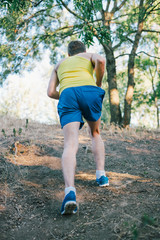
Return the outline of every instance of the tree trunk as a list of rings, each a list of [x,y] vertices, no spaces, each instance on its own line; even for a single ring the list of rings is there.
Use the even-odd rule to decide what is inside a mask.
[[[105,53],[106,57],[106,61],[107,65],[106,64],[107,76],[108,88],[110,107],[111,118],[110,122],[111,124],[120,125],[121,123],[122,118],[120,108],[119,94],[117,88],[116,69],[115,59],[112,44],[111,35],[111,31],[110,26],[111,20],[115,12],[115,8],[114,11],[109,12],[108,10],[109,8],[110,2],[108,2],[108,6],[104,12],[102,9],[102,14],[103,24],[105,27],[108,34],[106,38],[106,39],[105,43],[100,41],[100,42],[104,48]]]
[[[108,89],[109,96],[110,108],[111,118],[110,122],[112,125],[112,123],[116,125],[120,125],[122,120],[120,107],[119,94],[117,89],[116,72],[116,68],[114,55],[112,51],[111,50],[109,54],[107,51],[106,55],[106,59],[107,65],[106,70],[107,68],[107,79],[109,88]]]
[[[160,104],[158,100],[158,98],[156,103],[157,115],[157,128],[160,128],[160,118],[159,117],[160,111],[159,108],[160,110],[160,105],[158,104]],[[158,56],[160,56],[160,48],[158,44],[160,42],[160,36],[158,33],[158,43],[157,42],[156,46],[158,50]],[[160,79],[160,65],[158,59],[157,60],[157,71],[159,79]]]
[[[130,125],[131,115],[131,107],[134,90],[135,83],[134,82],[134,64],[136,52],[141,36],[143,28],[144,15],[143,14],[143,0],[140,0],[139,11],[138,29],[137,30],[133,44],[131,52],[129,56],[128,67],[128,84],[126,93],[125,97],[124,106],[123,126],[124,127],[126,127]]]
[[[125,127],[129,126],[131,118],[131,106],[134,90],[134,84],[135,86],[134,79],[134,63],[135,55],[132,55],[132,52],[129,57],[128,66],[128,84],[126,93],[124,103],[124,110],[123,123],[123,127]]]
[[[157,98],[156,96],[155,103],[156,107],[157,119],[157,127],[159,130],[160,125],[159,116],[159,108]]]
[[[154,78],[152,74],[151,69],[150,70],[151,77],[152,87],[153,93],[155,106],[156,108],[157,123],[157,128],[159,128],[159,111],[158,100],[156,92],[156,89],[154,83]]]

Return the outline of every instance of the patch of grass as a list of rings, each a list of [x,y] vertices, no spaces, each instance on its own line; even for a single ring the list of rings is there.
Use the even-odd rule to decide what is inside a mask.
[[[6,137],[6,134],[4,129],[1,130],[1,131],[4,137]]]
[[[147,225],[156,226],[156,224],[155,219],[154,219],[148,215],[146,214],[144,214],[141,218],[141,223],[138,228],[135,222],[131,227],[132,236],[132,240],[137,240],[143,228]]]
[[[132,235],[132,240],[137,240],[139,235],[139,232],[136,224],[135,224],[131,227]]]
[[[13,128],[13,134],[15,138],[16,136],[16,130],[17,129]]]
[[[30,120],[26,119],[26,123],[25,128],[29,127],[28,126],[29,121]]]
[[[17,131],[16,128],[13,128],[12,132],[13,130],[13,135],[15,138],[17,134],[17,132],[20,136],[22,132],[22,128],[19,128]],[[7,137],[6,131],[3,129],[1,131],[4,137]]]
[[[19,128],[18,132],[19,136],[22,132],[22,128]]]
[[[144,226],[147,225],[152,225],[152,226],[156,225],[155,219],[154,219],[146,214],[144,214],[141,219],[142,223]]]

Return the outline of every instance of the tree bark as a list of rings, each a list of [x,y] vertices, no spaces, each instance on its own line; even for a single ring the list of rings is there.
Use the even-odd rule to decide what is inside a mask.
[[[107,65],[106,68],[107,72],[108,90],[109,96],[110,108],[111,118],[110,122],[111,124],[120,125],[122,120],[121,112],[120,107],[119,95],[117,87],[116,70],[115,60],[114,55],[112,51],[108,52],[105,51],[106,55],[106,61]]]
[[[159,111],[158,100],[155,87],[154,82],[154,78],[152,74],[151,69],[150,70],[151,77],[152,87],[153,93],[155,106],[156,108],[157,123],[157,128],[159,128]]]
[[[160,112],[159,109],[160,105],[159,107],[158,98],[156,103],[157,107],[156,105],[157,111],[157,128],[160,128],[160,120],[159,116]],[[160,56],[160,49],[159,45],[158,45],[160,39],[160,35],[158,33],[158,43],[157,42],[156,46],[158,50],[158,56]],[[157,71],[159,79],[160,79],[160,65],[158,59],[157,61]]]
[[[110,122],[111,124],[120,125],[122,120],[121,112],[120,107],[119,93],[117,87],[116,67],[115,59],[114,54],[110,32],[110,23],[115,11],[108,12],[108,7],[109,9],[110,2],[108,2],[108,6],[106,11],[102,11],[102,14],[103,24],[106,28],[108,33],[108,36],[105,43],[101,43],[104,48],[105,53],[106,57],[106,64],[107,76],[108,88],[110,107],[111,118]]]
[[[134,63],[135,55],[132,55],[135,53],[131,53],[129,56],[128,67],[128,82],[127,89],[124,102],[124,110],[123,123],[123,127],[126,127],[130,125],[131,115],[131,107],[132,101],[134,90],[134,84],[135,86],[134,79]]]
[[[141,36],[143,28],[143,21],[144,21],[142,13],[143,7],[143,0],[140,0],[139,11],[139,15],[138,26],[134,41],[129,57],[128,66],[128,82],[127,89],[124,102],[124,110],[123,123],[123,127],[126,127],[130,125],[131,115],[131,107],[134,90],[135,83],[134,80],[134,68],[135,62],[134,64],[136,53]]]

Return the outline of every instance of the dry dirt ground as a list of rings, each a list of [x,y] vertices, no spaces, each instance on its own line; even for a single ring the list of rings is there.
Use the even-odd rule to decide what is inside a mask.
[[[99,188],[95,182],[95,165],[91,149],[91,143],[87,131],[87,126],[80,131],[79,140],[79,150],[77,156],[77,167],[75,181],[77,192],[77,201],[79,205],[79,210],[77,214],[72,216],[61,216],[60,209],[64,196],[64,184],[61,169],[61,157],[63,149],[63,136],[59,125],[50,126],[31,122],[28,123],[24,120],[18,120],[0,117],[0,225],[0,240],[44,240],[91,239],[106,240],[131,239],[156,240],[160,239],[160,173],[159,169],[160,165],[160,131],[150,131],[134,129],[124,130],[116,129],[112,127],[101,129],[106,151],[106,173],[110,180],[110,186],[105,188]]]

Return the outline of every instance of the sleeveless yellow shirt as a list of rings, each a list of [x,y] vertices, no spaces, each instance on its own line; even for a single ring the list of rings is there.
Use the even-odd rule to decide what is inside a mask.
[[[64,89],[71,87],[84,86],[89,85],[96,86],[95,80],[93,76],[93,67],[91,61],[83,57],[78,56],[74,55],[76,56],[71,56],[64,60],[60,65],[57,71],[57,73],[60,85],[59,94],[61,94]]]

